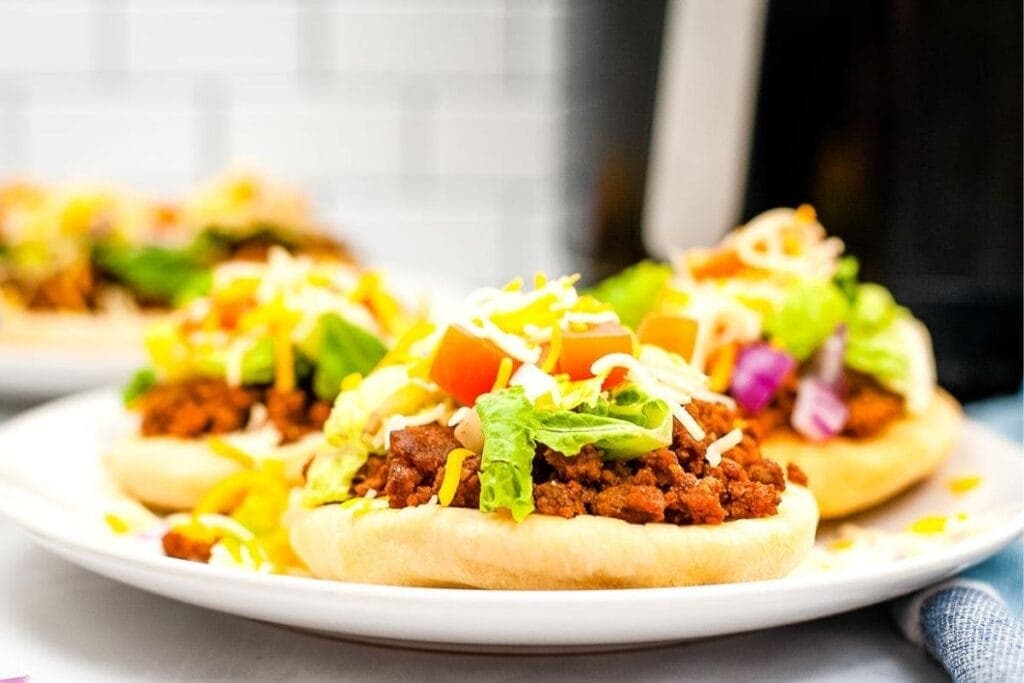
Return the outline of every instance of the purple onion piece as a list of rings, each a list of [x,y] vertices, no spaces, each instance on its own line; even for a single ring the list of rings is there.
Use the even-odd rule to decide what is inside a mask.
[[[730,393],[747,414],[757,413],[766,407],[788,373],[792,371],[796,364],[795,359],[785,352],[774,348],[767,344],[760,343],[747,346],[740,350],[731,378]]]
[[[848,409],[836,391],[818,378],[806,377],[800,380],[798,391],[791,418],[791,424],[798,433],[813,441],[823,441],[838,435],[848,419]]]
[[[820,380],[837,393],[841,393],[843,375],[844,359],[847,335],[847,329],[845,324],[840,324],[833,333],[824,341],[815,354],[813,365],[813,376]]]

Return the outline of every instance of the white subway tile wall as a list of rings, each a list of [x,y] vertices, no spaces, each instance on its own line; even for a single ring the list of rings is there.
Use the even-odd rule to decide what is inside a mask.
[[[476,285],[543,268],[558,270],[567,262],[562,246],[581,200],[564,178],[571,165],[565,145],[572,110],[567,31],[580,6],[571,0],[19,0],[0,0],[0,175],[24,172],[46,179],[96,177],[172,194],[228,165],[252,167],[307,187],[319,208],[369,259],[408,271],[421,271]]]

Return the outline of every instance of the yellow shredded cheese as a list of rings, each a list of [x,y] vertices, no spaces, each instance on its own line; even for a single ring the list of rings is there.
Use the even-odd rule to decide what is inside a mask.
[[[832,551],[841,551],[850,549],[855,542],[849,538],[839,538],[831,541],[828,545],[828,549]]]
[[[257,492],[270,500],[285,499],[287,495],[287,489],[282,482],[276,479],[267,472],[248,470],[231,476],[219,482],[208,491],[200,500],[193,512],[197,516],[209,513],[218,513],[230,510],[238,506],[249,492]]]
[[[962,495],[974,489],[980,485],[982,478],[976,475],[968,475],[959,477],[952,479],[947,482],[947,487],[954,495]]]
[[[735,364],[737,353],[737,344],[729,344],[720,348],[716,355],[710,375],[709,387],[711,391],[718,392],[723,392],[728,388]]]
[[[946,528],[947,517],[938,515],[932,515],[923,517],[913,522],[910,526],[910,531],[914,533],[923,535],[938,534],[944,532]]]
[[[445,468],[445,472],[441,486],[438,492],[438,500],[441,506],[448,506],[452,501],[456,492],[461,479],[461,474],[462,466],[466,458],[475,455],[473,451],[463,448],[456,448],[448,453]]]
[[[541,289],[547,284],[548,280],[547,276],[542,272],[538,271],[534,276],[534,289]]]
[[[511,358],[506,356],[501,360],[499,367],[498,372],[493,385],[491,391],[498,391],[507,387],[512,374],[513,362]]]
[[[560,356],[562,347],[562,335],[560,325],[556,322],[551,329],[551,339],[548,353],[540,368],[544,372],[550,374],[556,366]]]
[[[524,282],[521,277],[517,277],[505,284],[501,291],[506,292],[517,292],[523,289]]]
[[[255,458],[241,449],[214,435],[207,440],[207,445],[216,455],[227,458],[236,462],[242,466],[250,469],[255,466]]]
[[[109,528],[116,534],[123,534],[128,532],[130,528],[129,523],[119,516],[112,513],[108,513],[104,516],[104,520]]]
[[[354,372],[344,376],[341,382],[341,391],[349,391],[357,389],[361,385],[363,378],[362,373]]]

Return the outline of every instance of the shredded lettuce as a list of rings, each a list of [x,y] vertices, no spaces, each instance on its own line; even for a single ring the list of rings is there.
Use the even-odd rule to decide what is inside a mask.
[[[835,330],[838,325],[846,321],[850,306],[841,289],[833,281],[806,281],[796,286],[787,297],[778,311],[766,321],[765,327],[772,341],[778,344],[799,360],[806,360]]]
[[[366,429],[373,415],[411,414],[418,411],[428,404],[439,400],[438,390],[425,382],[411,377],[407,366],[395,365],[380,368],[369,375],[356,387],[340,393],[335,401],[332,411],[325,425],[325,435],[330,443],[339,447],[353,447],[365,454],[380,445],[371,439],[378,429]]]
[[[666,264],[645,260],[627,268],[622,271],[603,280],[590,289],[588,293],[600,301],[610,304],[618,315],[623,324],[635,328],[647,312],[653,308],[661,291],[672,275],[672,268]]]
[[[366,461],[366,453],[356,448],[342,447],[328,453],[317,454],[312,461],[306,473],[306,481],[302,495],[302,503],[309,507],[344,501],[351,497],[352,479]]]
[[[479,396],[476,406],[485,438],[480,471],[480,510],[487,512],[507,508],[516,521],[520,521],[533,511],[532,482],[532,464],[537,444],[543,444],[568,456],[575,456],[586,445],[591,444],[605,451],[607,458],[629,459],[667,445],[672,441],[672,416],[669,406],[663,401],[652,398],[634,386],[627,386],[607,399],[601,398],[593,407],[581,406],[580,412],[539,409],[532,405],[521,386]]]
[[[858,285],[848,321],[848,337],[844,360],[847,366],[873,376],[886,386],[906,380],[910,371],[909,350],[905,342],[904,325],[899,320],[911,317],[907,310],[897,305],[888,289],[876,284],[867,283]]]
[[[155,371],[151,368],[144,368],[137,371],[122,391],[122,400],[127,406],[150,390],[156,382],[156,376]]]

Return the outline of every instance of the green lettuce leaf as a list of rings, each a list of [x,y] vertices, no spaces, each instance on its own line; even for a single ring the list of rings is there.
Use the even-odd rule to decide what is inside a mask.
[[[766,322],[765,327],[773,342],[778,343],[800,361],[806,360],[835,330],[838,325],[846,321],[850,306],[841,289],[833,281],[805,281],[796,287],[785,300],[779,310]]]
[[[368,374],[386,354],[387,348],[381,340],[369,332],[345,320],[337,314],[327,313],[320,318],[313,337],[304,343],[303,350],[316,364],[313,377],[313,388],[318,397],[326,401],[331,401],[338,395],[342,380],[351,373]]]
[[[672,442],[672,415],[669,406],[663,401],[649,397],[634,386],[628,386],[611,396],[611,400],[601,398],[594,407],[582,406],[580,412],[558,411],[538,411],[535,416],[537,423],[534,434],[536,440],[566,455],[575,455],[588,443],[606,452],[606,457],[614,459],[629,459],[640,456]]]
[[[908,375],[910,367],[900,326],[894,323],[870,334],[849,334],[844,358],[845,364],[849,367],[874,377],[884,385],[889,385],[902,379]]]
[[[600,399],[594,407],[582,406],[580,412],[538,409],[532,405],[520,386],[478,397],[476,406],[485,438],[480,471],[481,490],[480,509],[485,512],[508,508],[515,520],[520,521],[533,510],[532,481],[532,464],[537,444],[542,444],[569,456],[577,455],[584,446],[591,444],[605,451],[607,458],[631,459],[672,443],[672,416],[668,404],[650,397],[636,387],[628,386],[607,399]]]
[[[476,411],[480,418],[485,439],[480,472],[480,510],[487,513],[507,508],[516,521],[521,521],[534,510],[532,487],[532,464],[535,452],[535,443],[531,432],[533,408],[522,389],[518,387],[508,390],[486,394],[477,398]]]
[[[900,320],[911,316],[907,310],[897,305],[890,292],[882,286],[871,283],[858,285],[848,321],[848,337],[844,359],[847,366],[875,377],[884,385],[891,385],[906,380],[910,371],[909,350],[905,342],[904,327]]]
[[[612,306],[622,322],[626,325],[635,328],[654,305],[660,292],[671,277],[672,269],[666,264],[645,260],[627,268],[620,272],[605,279],[597,284],[587,292],[595,298]]]
[[[833,281],[851,303],[855,298],[858,285],[859,266],[859,262],[856,257],[848,255],[839,259],[835,272],[833,276]]]
[[[187,249],[172,249],[153,246],[138,247],[116,242],[106,242],[94,246],[93,259],[98,268],[110,278],[122,284],[140,297],[153,302],[177,305],[191,298],[206,293],[213,281],[208,267]]]
[[[156,372],[151,368],[143,368],[136,372],[122,391],[122,399],[125,405],[131,404],[138,398],[148,392],[156,384]]]
[[[274,381],[275,369],[275,355],[273,339],[269,336],[258,339],[242,356],[240,379],[243,385],[269,384]],[[226,351],[222,349],[203,349],[196,351],[193,360],[193,368],[197,374],[210,377],[225,377],[227,370]],[[296,358],[296,376],[301,376],[302,362]]]

